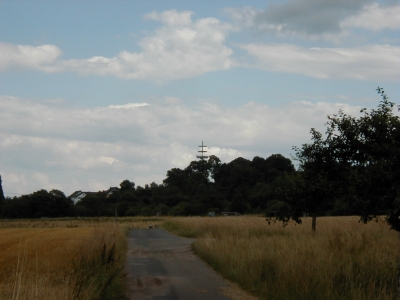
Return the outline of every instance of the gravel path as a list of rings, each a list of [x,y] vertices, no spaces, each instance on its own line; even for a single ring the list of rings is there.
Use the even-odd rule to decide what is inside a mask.
[[[128,296],[130,300],[200,300],[255,299],[224,279],[205,263],[192,253],[191,246],[194,240],[173,235],[161,229],[133,229],[129,231],[128,240],[128,247],[126,268],[128,284]]]

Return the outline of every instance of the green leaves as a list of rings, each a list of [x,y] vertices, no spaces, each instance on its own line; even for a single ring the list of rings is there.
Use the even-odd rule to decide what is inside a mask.
[[[367,221],[381,214],[387,214],[389,224],[396,230],[400,230],[400,205],[397,200],[400,194],[399,180],[400,172],[400,118],[393,114],[394,103],[390,102],[382,88],[378,87],[377,91],[382,98],[378,108],[369,112],[365,109],[361,110],[362,115],[358,118],[345,114],[341,109],[337,114],[328,116],[327,128],[324,136],[312,127],[311,131],[312,139],[312,144],[305,144],[300,148],[294,147],[296,158],[300,163],[301,179],[298,179],[294,186],[298,193],[303,195],[302,201],[298,201],[294,204],[303,208],[307,212],[317,212],[331,204],[338,201],[351,201],[350,205],[360,216],[363,221]]]

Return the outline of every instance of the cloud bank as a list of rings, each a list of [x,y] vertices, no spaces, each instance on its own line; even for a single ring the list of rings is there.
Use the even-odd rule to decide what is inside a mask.
[[[232,23],[225,23],[213,17],[193,19],[193,12],[171,10],[160,12],[151,12],[143,17],[148,22],[157,22],[161,25],[139,41],[140,52],[123,51],[113,57],[95,56],[90,58],[62,60],[62,50],[55,45],[32,46],[0,43],[0,71],[28,69],[50,73],[63,72],[72,72],[84,75],[114,76],[120,78],[132,80],[146,80],[162,83],[195,77],[206,73],[231,69],[244,66],[243,61],[247,61],[246,67],[264,69],[268,71],[300,74],[317,78],[339,78],[361,80],[382,80],[398,81],[400,69],[392,67],[398,65],[400,58],[398,46],[382,45],[368,45],[353,47],[317,48],[306,48],[292,44],[257,44],[253,43],[229,45],[228,37],[230,33],[251,29],[276,35],[308,37],[336,38],[355,28],[376,31],[387,29],[398,30],[400,26],[400,5],[385,6],[365,0],[347,1],[292,0],[282,4],[278,3],[270,4],[263,12],[249,7],[231,9],[227,10],[233,19]],[[246,50],[245,54],[239,54],[239,49]]]
[[[353,1],[337,0],[329,0],[325,1],[315,0],[292,0],[287,2],[269,4],[265,10],[258,10],[251,7],[235,8],[226,9],[226,11],[233,19],[237,27],[242,27],[249,28],[256,32],[281,36],[293,36],[307,38],[313,38],[336,39],[341,36],[348,35],[346,31],[355,28],[361,28],[374,31],[378,31],[386,29],[395,30],[399,30],[400,20],[400,4],[395,4],[384,6],[369,0],[357,0]]]
[[[145,16],[146,19],[160,22],[163,26],[158,28],[150,35],[141,39],[139,43],[142,52],[135,52],[123,51],[116,56],[111,58],[96,56],[86,59],[80,59],[60,60],[61,50],[55,45],[44,45],[36,47],[27,45],[17,45],[0,43],[0,70],[15,68],[20,69],[32,69],[45,72],[76,72],[83,75],[109,75],[126,79],[149,80],[160,82],[188,78],[215,71],[229,69],[232,63],[230,57],[233,51],[224,44],[229,30],[229,26],[214,18],[204,18],[193,21],[191,17],[193,13],[188,11],[178,12],[174,9],[160,13],[153,12]]]
[[[347,79],[368,80],[379,80],[398,81],[400,78],[400,68],[393,67],[399,65],[400,61],[400,47],[385,45],[370,46],[351,48],[305,48],[294,45],[276,44],[278,45],[264,44],[247,44],[240,47],[246,50],[256,61],[249,63],[250,67],[255,67],[272,72],[280,72],[301,74],[317,78]]]
[[[357,114],[359,108],[341,104],[332,104],[321,102],[314,104],[302,101],[276,107],[255,103],[249,103],[240,107],[228,108],[208,103],[193,107],[177,104],[163,105],[121,104],[127,109],[118,109],[107,107],[92,108],[76,107],[67,107],[59,103],[46,103],[12,97],[2,96],[0,100],[0,149],[2,156],[0,163],[5,194],[10,196],[14,193],[29,193],[42,188],[48,189],[57,188],[69,194],[76,190],[101,190],[117,185],[124,179],[129,179],[140,185],[153,182],[161,183],[169,169],[176,167],[185,168],[196,156],[199,144],[203,140],[208,147],[208,154],[218,155],[223,162],[228,162],[240,156],[251,159],[256,155],[266,157],[274,153],[280,153],[288,157],[292,147],[309,141],[309,131],[311,127],[322,128],[328,114],[335,113],[341,108],[350,113]]]

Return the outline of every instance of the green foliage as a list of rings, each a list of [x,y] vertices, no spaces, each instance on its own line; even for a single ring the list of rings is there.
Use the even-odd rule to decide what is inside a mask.
[[[249,209],[249,207],[245,199],[242,194],[243,193],[237,192],[234,196],[231,203],[230,210],[230,211],[235,212],[242,214],[246,213]]]
[[[62,217],[70,215],[73,205],[72,201],[65,196],[64,193],[58,190],[52,190],[49,192],[45,190],[40,190],[28,195],[24,195],[20,197],[15,197],[12,199],[6,199],[5,202],[3,216],[6,218],[30,218],[53,217]]]
[[[43,190],[32,194],[14,198],[6,203],[6,218],[27,218],[47,216],[88,216],[92,217],[107,216],[114,217],[116,209],[118,216],[151,216],[159,213],[163,215],[205,215],[210,211],[233,211],[241,213],[259,213],[264,211],[268,202],[274,200],[277,194],[277,187],[281,186],[286,180],[285,175],[294,173],[294,167],[290,160],[277,153],[267,158],[256,157],[251,161],[244,158],[238,158],[229,163],[222,164],[218,157],[211,155],[207,161],[193,161],[184,169],[174,168],[168,171],[163,183],[159,185],[153,182],[142,187],[138,186],[128,179],[122,181],[120,185],[121,189],[111,194],[104,192],[97,192],[86,193],[85,197],[75,205],[60,192],[55,190],[48,192]],[[52,212],[53,206],[46,202],[47,196],[51,196],[52,199],[63,199],[69,203],[61,214]]]
[[[135,188],[135,184],[134,182],[130,182],[130,181],[126,179],[127,180],[123,180],[120,184],[121,191],[125,191],[134,190]]]
[[[314,216],[323,214],[327,211],[332,211],[334,207],[340,206],[360,215],[362,221],[366,222],[382,214],[387,214],[392,229],[399,230],[400,226],[399,216],[400,212],[398,201],[400,189],[398,180],[399,176],[400,152],[400,117],[392,115],[394,103],[390,102],[382,89],[378,87],[377,91],[381,95],[382,99],[377,109],[369,112],[365,109],[361,110],[362,116],[358,118],[346,114],[340,110],[338,114],[328,116],[327,128],[324,136],[315,129],[311,128],[312,144],[305,144],[300,148],[294,147],[296,158],[300,164],[300,169],[297,176],[291,179],[293,183],[280,195],[292,208],[287,216],[299,221],[300,212],[308,213]]]

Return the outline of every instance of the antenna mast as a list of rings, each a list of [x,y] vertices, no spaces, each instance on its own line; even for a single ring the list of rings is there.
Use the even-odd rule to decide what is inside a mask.
[[[197,158],[201,159],[201,161],[205,161],[203,160],[209,157],[207,156],[205,156],[204,153],[208,152],[203,149],[208,146],[203,145],[203,141],[202,140],[202,145],[197,147],[201,147],[201,150],[199,151],[197,151],[201,153],[201,155],[197,155]]]

